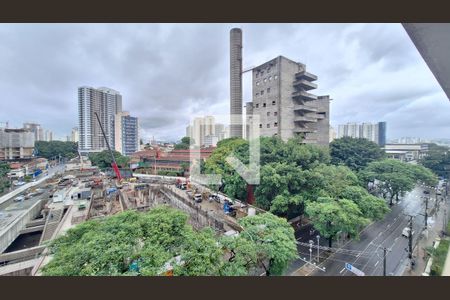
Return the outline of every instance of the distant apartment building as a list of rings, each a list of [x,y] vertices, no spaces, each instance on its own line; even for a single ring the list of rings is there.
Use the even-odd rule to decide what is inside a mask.
[[[329,133],[329,140],[330,144],[335,138],[336,140],[337,134],[334,128],[330,126]]]
[[[204,137],[204,141],[203,146],[207,148],[210,147],[216,147],[218,142],[218,137],[214,135],[208,135]]]
[[[79,132],[78,127],[73,127],[71,131],[70,141],[73,142],[78,143],[79,141]]]
[[[285,141],[292,137],[301,136],[304,143],[329,145],[329,104],[331,100],[329,96],[317,96],[309,92],[317,87],[317,76],[306,71],[306,65],[291,60],[282,56],[279,56],[253,69],[252,102],[246,102],[246,112],[247,134],[251,121],[249,116],[253,113],[259,115],[260,136],[278,136]]]
[[[32,158],[34,151],[35,137],[35,133],[28,128],[16,129],[0,128],[0,160],[8,160],[23,159]]]
[[[190,137],[194,140],[195,144],[199,145],[202,147],[209,147],[213,145],[216,146],[217,142],[228,137],[226,129],[224,125],[219,123],[215,123],[215,119],[214,116],[208,116],[204,117],[197,117],[193,119],[193,124],[186,126],[186,136]]]
[[[112,89],[103,87],[99,88],[95,88],[84,86],[78,89],[79,133],[79,150],[84,153],[97,152],[107,149],[107,146],[95,115],[96,112],[105,131],[106,137],[112,148],[115,145],[114,138],[115,133],[114,128],[114,120],[117,113],[122,112],[122,97],[120,93]]]
[[[139,151],[139,131],[138,118],[130,116],[129,112],[120,112],[115,115],[114,127],[115,133],[114,142],[115,140],[115,150],[122,154],[127,156]]]
[[[418,160],[426,156],[428,153],[429,148],[427,144],[413,143],[415,144],[386,144],[383,148],[389,159],[390,158],[395,159],[406,162],[411,161]]]
[[[356,123],[350,123],[338,125],[338,129],[337,138],[347,137],[360,138],[364,138],[376,143],[381,146],[384,146],[386,143],[386,122],[380,122],[376,123],[364,123],[360,124]]]
[[[34,123],[24,123],[23,126],[23,128],[28,129],[32,132],[34,133],[35,141],[41,141],[45,140],[44,135],[44,130],[40,124]]]
[[[45,130],[45,135],[44,140],[48,142],[53,141],[53,132],[50,130]]]

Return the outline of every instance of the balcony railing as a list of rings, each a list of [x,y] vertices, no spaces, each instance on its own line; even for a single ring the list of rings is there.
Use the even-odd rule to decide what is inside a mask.
[[[316,122],[317,120],[316,118],[305,116],[295,116],[294,119],[294,121],[307,122]]]
[[[303,91],[295,91],[297,92],[293,92],[292,95],[295,98],[300,98],[307,101],[312,100],[317,100],[317,96],[313,94]]]
[[[314,133],[318,131],[316,130],[311,128],[301,127],[296,127],[298,128],[294,128],[294,132],[297,133]]]
[[[304,111],[311,112],[316,112],[318,111],[317,107],[312,106],[308,105],[299,104],[294,106],[294,110]]]
[[[308,90],[317,89],[318,85],[307,80],[301,79],[299,80],[294,81],[294,86],[304,88],[302,89]]]
[[[318,79],[319,78],[315,75],[311,73],[304,71],[296,73],[296,77],[299,79],[305,79],[310,81],[314,81]]]

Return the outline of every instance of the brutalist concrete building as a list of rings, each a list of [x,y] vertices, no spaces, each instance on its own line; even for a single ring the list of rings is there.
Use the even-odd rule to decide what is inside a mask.
[[[329,145],[329,105],[331,100],[329,96],[316,96],[310,91],[317,88],[317,76],[306,71],[306,66],[282,56],[279,56],[253,69],[253,101],[246,103],[247,122],[251,113],[260,115],[260,136],[278,136],[285,140],[297,136],[303,137],[303,142],[324,145]]]

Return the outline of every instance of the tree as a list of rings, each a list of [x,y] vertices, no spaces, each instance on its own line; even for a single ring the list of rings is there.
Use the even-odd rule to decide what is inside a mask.
[[[301,192],[300,191],[305,179],[301,170],[293,164],[281,163],[270,163],[261,168],[261,180],[260,185],[255,189],[255,194],[257,205],[262,208],[270,211],[279,215],[287,216],[289,214],[301,213],[302,198],[295,195]]]
[[[389,209],[384,199],[379,198],[372,195],[367,192],[367,190],[362,187],[358,186],[346,186],[339,196],[340,199],[348,199],[354,202],[358,207],[361,211],[364,217],[373,220],[381,220],[388,211],[389,213]]]
[[[291,261],[298,257],[294,230],[285,219],[280,218],[270,213],[266,213],[239,219],[239,223],[244,229],[233,243],[225,243],[236,255],[236,262],[231,266],[226,266],[235,269],[242,269],[243,266],[237,267],[236,264],[243,264],[249,271],[251,267],[258,266],[262,266],[266,271],[268,275],[282,275]],[[231,248],[233,245],[239,247]]]
[[[35,148],[37,155],[43,157],[47,159],[54,159],[60,156],[63,158],[71,159],[78,156],[78,147],[77,143],[73,142],[65,141],[67,142],[61,141],[35,141]]]
[[[194,142],[192,138],[186,136],[182,138],[180,143],[175,144],[174,149],[179,150],[186,150],[190,148],[191,140],[193,144]]]
[[[165,206],[159,206],[145,213],[127,211],[99,220],[89,220],[68,230],[65,235],[59,237],[50,244],[52,259],[43,269],[43,274],[49,276],[89,276],[134,275],[155,276],[164,274],[165,270],[164,266],[169,263],[173,266],[173,275],[178,276],[186,276],[249,275],[251,271],[261,266],[266,267],[271,274],[280,275],[286,268],[289,262],[296,257],[297,252],[293,230],[286,221],[268,213],[260,215],[242,218],[240,222],[244,229],[237,238],[231,237],[217,237],[214,231],[208,228],[201,230],[194,230],[188,223],[188,215],[178,210]],[[180,257],[179,264],[175,259]]]
[[[351,170],[357,171],[367,166],[371,162],[385,158],[385,152],[375,143],[363,138],[342,137],[342,138],[333,140],[330,145],[331,162],[336,165],[341,164],[348,166]]]
[[[90,160],[94,166],[98,166],[101,169],[106,169],[111,167],[112,161],[111,155],[109,151],[105,150],[97,153],[92,153],[88,156]],[[116,151],[112,150],[113,154],[117,164],[120,167],[126,167],[129,161],[129,157],[121,155],[118,151]]]
[[[326,149],[318,146],[301,144],[299,140],[294,138],[286,142],[276,137],[260,137],[261,172],[266,173],[261,175],[261,180],[269,182],[271,179],[265,180],[267,173],[273,172],[274,166],[291,165],[290,170],[310,169],[323,163],[329,163],[329,156]],[[223,179],[223,185],[222,190],[230,196],[243,200],[246,196],[247,192],[247,184],[225,160],[231,153],[245,164],[249,164],[249,143],[243,139],[235,138],[231,138],[220,141],[210,157],[206,161],[204,171],[208,173],[221,174]],[[270,203],[274,197],[266,195],[264,199],[258,199],[263,208],[269,209]],[[262,182],[254,193],[261,195],[265,194],[264,190],[269,190]],[[282,176],[288,175],[281,167],[274,172],[284,172]],[[291,180],[290,185],[296,185],[295,180]],[[283,193],[284,189],[280,188],[276,190]],[[294,177],[299,174],[291,174],[290,177]]]
[[[432,170],[437,175],[442,177],[449,178],[450,170],[450,151],[449,147],[436,145],[437,144],[429,144],[429,150],[426,156],[419,161],[423,166],[427,168]]]
[[[389,197],[390,205],[393,205],[393,199],[398,200],[400,196],[412,190],[416,183],[424,183],[428,185],[434,185],[438,182],[436,176],[422,166],[415,165],[391,159],[387,159],[370,163],[369,163],[367,167],[359,172],[359,176],[365,186],[368,186],[371,182],[373,185],[377,179],[376,188],[381,192],[384,198]]]
[[[10,187],[10,182],[7,176],[7,174],[10,170],[9,164],[1,162],[0,163],[0,194],[2,193]]]
[[[314,228],[318,230],[320,234],[329,240],[329,247],[332,247],[332,240],[340,233],[345,233],[352,237],[357,237],[361,228],[370,222],[367,218],[364,218],[362,212],[355,203],[349,200],[345,199],[336,200],[328,197],[323,197],[314,202],[308,202],[306,205],[306,213],[314,224]]]

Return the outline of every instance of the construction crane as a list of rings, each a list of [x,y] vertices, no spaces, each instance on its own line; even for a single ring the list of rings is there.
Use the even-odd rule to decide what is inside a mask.
[[[119,182],[122,180],[122,179],[119,168],[118,167],[113,153],[110,146],[102,125],[99,117],[97,113],[95,111],[94,113],[95,115],[99,124],[104,138],[109,151],[111,155],[112,161],[112,167],[114,171]]]
[[[82,156],[78,148],[78,152],[80,161],[81,171],[83,171],[83,161]]]

